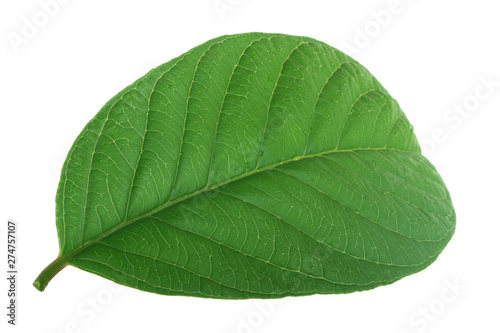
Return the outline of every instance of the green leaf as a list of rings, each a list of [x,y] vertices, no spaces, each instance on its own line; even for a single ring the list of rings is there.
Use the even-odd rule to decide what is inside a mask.
[[[388,284],[425,268],[433,262],[451,238],[455,228],[455,215],[448,191],[433,165],[422,155],[412,127],[396,102],[366,69],[345,54],[323,43],[310,38],[274,34],[250,33],[222,37],[209,41],[154,69],[111,99],[86,126],[74,143],[63,166],[56,201],[56,220],[60,252],[58,258],[43,271],[33,285],[43,291],[51,277],[68,264],[130,287],[161,294],[233,299],[254,298],[274,298],[295,295],[345,293],[369,289]]]

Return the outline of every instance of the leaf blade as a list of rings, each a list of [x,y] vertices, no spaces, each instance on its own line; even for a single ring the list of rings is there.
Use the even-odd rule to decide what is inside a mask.
[[[422,155],[411,126],[397,104],[374,77],[354,60],[327,45],[309,38],[255,33],[221,37],[203,44],[155,69],[113,98],[86,127],[75,143],[64,166],[58,193],[58,230],[61,252],[64,262],[125,285],[162,294],[222,298],[266,298],[364,290],[393,282],[428,266],[442,250],[453,234],[455,217],[448,191],[432,165]],[[78,157],[70,164],[75,150]]]

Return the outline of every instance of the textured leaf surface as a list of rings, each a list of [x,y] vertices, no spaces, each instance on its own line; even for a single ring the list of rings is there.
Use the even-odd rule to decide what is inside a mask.
[[[325,44],[309,38],[281,35],[253,33],[221,37],[203,44],[151,71],[111,99],[78,136],[63,167],[56,202],[60,255],[34,284],[42,291],[51,277],[67,264],[138,289],[162,294],[222,298],[272,298],[293,295],[344,293],[369,289],[390,283],[423,269],[433,262],[451,238],[455,227],[455,216],[448,191],[434,167],[422,155],[411,126],[396,102],[366,69],[345,54]]]

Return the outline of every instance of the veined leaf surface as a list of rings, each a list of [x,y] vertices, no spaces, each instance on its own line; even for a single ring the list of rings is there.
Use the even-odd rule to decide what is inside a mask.
[[[295,295],[345,293],[369,289],[388,284],[425,268],[433,262],[451,238],[455,228],[455,215],[448,191],[433,165],[422,155],[412,127],[396,102],[370,73],[355,60],[328,45],[310,38],[273,34],[249,33],[213,39],[154,69],[112,98],[85,127],[74,143],[63,166],[56,201],[56,220],[60,252],[56,260],[43,271],[34,284],[40,291],[63,266],[71,265],[130,287],[161,294],[233,299],[281,297]]]

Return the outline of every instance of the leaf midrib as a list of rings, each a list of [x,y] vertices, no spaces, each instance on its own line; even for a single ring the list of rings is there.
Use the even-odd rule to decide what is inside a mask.
[[[319,153],[306,155],[300,155],[285,161],[281,161],[262,168],[257,168],[251,171],[226,180],[217,184],[211,185],[191,193],[187,194],[176,199],[165,203],[141,215],[126,221],[124,221],[98,236],[84,243],[78,247],[64,255],[59,255],[59,262],[68,263],[74,256],[112,234],[128,226],[135,222],[151,216],[158,212],[196,196],[228,184],[253,175],[258,173],[272,170],[282,165],[310,158],[321,157],[327,154],[336,153],[342,153],[362,151],[395,151],[407,153],[413,152],[393,148],[383,147],[381,148],[373,148],[345,149],[341,150],[335,149]]]

